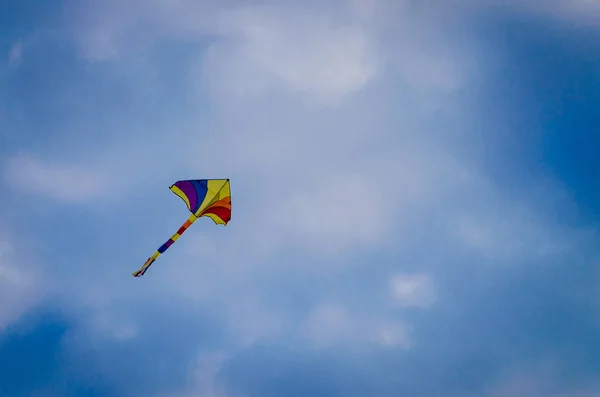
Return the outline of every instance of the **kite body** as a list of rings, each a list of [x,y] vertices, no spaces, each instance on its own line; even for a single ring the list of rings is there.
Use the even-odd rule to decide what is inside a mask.
[[[156,259],[170,247],[198,218],[206,216],[212,219],[216,225],[225,225],[231,220],[231,198],[230,183],[229,179],[203,179],[201,180],[182,180],[177,182],[170,186],[170,190],[182,199],[186,204],[191,215],[175,234],[160,247],[144,264],[140,269],[133,273],[134,278],[143,276]]]

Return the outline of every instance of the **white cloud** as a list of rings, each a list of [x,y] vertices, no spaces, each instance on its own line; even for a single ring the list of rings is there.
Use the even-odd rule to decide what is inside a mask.
[[[344,176],[339,173],[330,177],[325,176],[313,184],[306,185],[286,201],[281,213],[287,223],[288,230],[294,230],[303,241],[312,241],[312,244],[318,244],[318,248],[324,252],[331,251],[335,252],[348,247],[375,243],[384,235],[389,226],[389,207],[386,203],[386,188],[382,186],[381,180],[370,178],[366,175],[352,175]]]
[[[224,352],[216,352],[216,353],[200,356],[197,362],[194,372],[195,387],[193,396],[197,396],[201,395],[204,397],[225,397],[225,394],[220,392],[215,381],[215,377],[219,372],[221,364],[228,357]]]
[[[358,324],[355,324],[347,311],[340,305],[330,303],[326,303],[318,306],[309,314],[304,331],[309,339],[319,346],[323,346],[341,342],[356,334],[358,330],[353,328]]]
[[[468,73],[463,64],[468,62],[461,49],[449,45],[448,35],[428,20],[433,13],[425,6],[415,6],[405,1],[329,1],[305,3],[255,2],[243,5],[234,1],[202,1],[182,0],[174,1],[156,0],[147,2],[129,1],[93,1],[84,7],[74,2],[71,14],[73,34],[83,55],[91,60],[114,60],[132,53],[151,51],[157,38],[170,38],[194,43],[208,39],[210,44],[206,54],[202,54],[204,75],[200,85],[203,89],[208,85],[219,95],[229,98],[253,96],[273,91],[290,93],[312,104],[329,105],[336,104],[349,95],[360,92],[387,70],[399,75],[407,86],[418,89],[451,91],[459,87]]]
[[[216,379],[221,368],[222,363],[229,358],[227,354],[218,350],[217,352],[199,355],[190,372],[188,386],[185,391],[170,392],[158,394],[161,397],[196,397],[200,396],[205,397],[233,397],[226,391],[221,389]]]
[[[375,340],[379,343],[390,348],[398,348],[409,349],[413,347],[413,343],[412,339],[413,329],[410,325],[403,323],[387,321],[383,321],[375,331],[377,332]]]
[[[283,317],[276,314],[265,309],[264,304],[257,299],[245,293],[241,299],[227,302],[225,303],[226,317],[229,321],[229,327],[233,341],[240,346],[248,346],[254,343],[258,340],[272,340],[282,335],[284,330]]]
[[[45,292],[42,283],[43,278],[40,270],[33,267],[21,256],[19,257],[16,252],[15,247],[5,235],[0,235],[0,331],[15,321],[17,321],[26,310],[39,302]]]
[[[402,307],[411,307],[424,308],[432,305],[436,299],[435,289],[430,276],[423,274],[397,274],[391,277],[389,286],[391,296],[396,304]]]
[[[111,186],[111,179],[107,173],[75,165],[65,165],[52,162],[44,162],[31,156],[15,156],[6,161],[3,175],[6,182],[15,187],[31,193],[35,193],[64,202],[82,202],[109,194]]]
[[[389,320],[382,316],[360,314],[353,313],[340,303],[324,302],[315,307],[309,314],[301,330],[301,335],[313,344],[317,348],[342,345],[349,343],[365,342],[376,343],[392,348],[402,348],[407,349],[412,346],[410,338],[412,330],[409,326],[401,322]]]
[[[225,95],[240,95],[259,92],[269,88],[280,88],[295,94],[301,94],[318,103],[335,103],[345,96],[358,91],[374,77],[378,67],[376,47],[364,29],[360,27],[333,21],[305,8],[287,7],[253,7],[225,13],[220,21],[219,31],[227,32],[224,40],[219,41],[210,49],[207,66],[210,81],[216,80],[220,90],[224,90]]]

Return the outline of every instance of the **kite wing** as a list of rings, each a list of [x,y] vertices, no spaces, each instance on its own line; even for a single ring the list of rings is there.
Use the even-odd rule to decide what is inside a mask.
[[[175,234],[160,247],[144,264],[140,269],[133,273],[134,278],[143,276],[156,259],[170,247],[198,218],[205,216],[211,218],[215,224],[227,225],[231,218],[231,198],[230,183],[229,179],[204,179],[202,180],[184,180],[178,181],[170,186],[170,190],[182,199],[186,204],[191,214],[190,216]]]

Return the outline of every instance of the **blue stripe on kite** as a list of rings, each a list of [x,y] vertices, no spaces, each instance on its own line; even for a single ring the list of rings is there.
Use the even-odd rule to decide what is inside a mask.
[[[197,202],[196,207],[190,212],[194,213],[198,210],[203,201],[206,196],[207,192],[207,180],[192,180],[190,181],[194,187],[196,191],[197,197]]]

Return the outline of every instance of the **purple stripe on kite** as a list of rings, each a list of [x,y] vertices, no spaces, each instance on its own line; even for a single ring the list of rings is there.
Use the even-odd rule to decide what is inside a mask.
[[[198,204],[197,192],[192,183],[188,181],[180,181],[175,184],[186,196],[190,204],[190,211],[194,212]]]
[[[174,240],[170,239],[164,243],[158,250],[158,252],[162,254],[163,253],[174,243]]]

